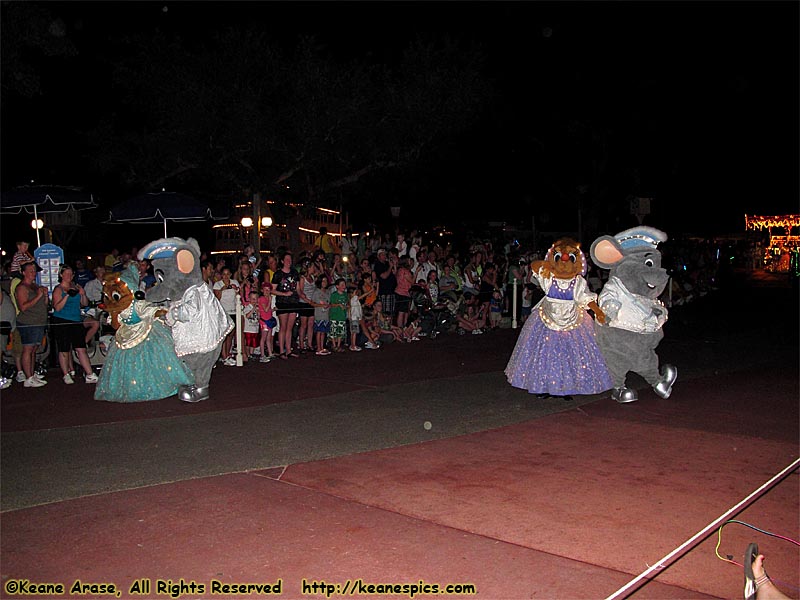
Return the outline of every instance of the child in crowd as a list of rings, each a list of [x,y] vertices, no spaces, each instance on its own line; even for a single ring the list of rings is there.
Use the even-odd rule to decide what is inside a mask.
[[[273,331],[277,324],[277,320],[273,314],[273,309],[274,297],[272,294],[272,284],[265,280],[262,284],[262,292],[258,300],[258,315],[261,334],[259,343],[260,355],[260,362],[264,363],[268,362],[274,358],[274,336]]]
[[[364,346],[367,349],[379,349],[381,345],[380,342],[380,331],[375,325],[375,321],[374,316],[375,312],[374,308],[365,306],[363,309],[363,317],[360,323],[362,334],[366,337],[367,341]]]
[[[21,265],[29,262],[34,261],[34,257],[28,252],[29,244],[25,241],[16,241],[17,251],[13,257],[9,272],[12,277],[16,276],[21,279],[22,278],[21,271]]]
[[[347,308],[349,302],[346,289],[346,283],[344,279],[340,278],[335,281],[335,290],[331,293],[329,314],[330,320],[330,336],[333,346],[334,352],[343,352],[342,341],[346,336],[345,329],[347,314]]]
[[[489,321],[491,330],[495,330],[499,328],[503,309],[503,298],[502,293],[498,290],[494,290],[490,299],[490,308]]]
[[[377,298],[377,286],[374,281],[374,273],[370,270],[361,273],[359,284],[359,294],[364,296],[364,306],[371,307]],[[369,268],[369,264],[367,262],[367,268]]]
[[[326,347],[326,336],[330,330],[329,310],[331,291],[329,287],[329,280],[328,276],[323,274],[317,276],[315,283],[316,289],[312,294],[311,301],[314,307],[314,331],[316,339],[316,355],[321,356],[330,355],[331,353]]]
[[[419,316],[409,322],[402,330],[402,336],[405,341],[408,342],[420,341],[420,336],[422,329]]]
[[[255,289],[251,290],[247,299],[247,303],[243,305],[242,311],[244,323],[244,349],[245,353],[244,360],[250,360],[254,358],[254,349],[260,348],[259,339],[259,331],[260,329],[258,304],[259,296]]]
[[[474,335],[482,334],[486,319],[484,313],[484,305],[477,303],[475,300],[471,299],[463,305],[463,313],[456,315],[459,327],[466,332],[470,332]]]
[[[432,304],[435,305],[439,302],[439,283],[438,274],[436,270],[431,270],[428,274],[426,283],[427,291],[428,295],[431,300]]]
[[[401,328],[392,325],[390,318],[383,313],[383,308],[382,301],[378,300],[373,304],[374,314],[374,325],[377,331],[383,336],[391,337],[390,341],[403,341],[403,334]]]
[[[351,341],[349,349],[352,351],[360,351],[363,349],[357,345],[357,337],[361,329],[361,322],[363,318],[363,314],[361,301],[372,292],[365,292],[359,296],[359,288],[354,288],[351,292],[349,304],[349,315]]]

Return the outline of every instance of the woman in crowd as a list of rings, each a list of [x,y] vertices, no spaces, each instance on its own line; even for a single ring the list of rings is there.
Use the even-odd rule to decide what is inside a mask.
[[[297,289],[300,278],[298,271],[292,265],[293,257],[291,252],[285,251],[280,258],[280,267],[273,276],[273,293],[276,297],[276,312],[278,317],[279,325],[278,337],[280,358],[286,360],[290,357],[299,357],[298,353],[292,348],[292,334],[300,304]]]
[[[406,325],[410,309],[411,302],[410,291],[411,287],[414,282],[414,278],[409,267],[409,262],[408,258],[404,257],[398,260],[396,274],[397,284],[395,290],[395,299],[396,325],[402,330]]]
[[[300,304],[298,311],[300,323],[298,337],[298,349],[301,354],[314,351],[314,325],[315,319],[313,301],[313,296],[317,288],[316,284],[317,268],[315,264],[306,258],[301,264],[299,271],[300,275],[300,279],[297,288],[297,293]]]
[[[24,387],[40,387],[46,385],[44,378],[34,374],[35,361],[34,359],[36,350],[43,340],[46,331],[48,312],[48,294],[46,289],[35,282],[37,271],[41,270],[35,262],[31,261],[21,265],[20,270],[22,281],[16,286],[14,293],[18,312],[16,318],[17,330],[21,338],[22,348],[21,365],[25,376]]]
[[[72,351],[74,349],[84,373],[86,383],[97,383],[98,377],[92,370],[86,347],[84,327],[82,323],[81,307],[88,306],[89,302],[84,289],[74,281],[74,271],[69,265],[62,265],[59,270],[59,284],[54,288],[52,296],[53,306],[53,313],[51,318],[53,339],[58,350],[58,358],[64,384],[73,384],[75,375]]]

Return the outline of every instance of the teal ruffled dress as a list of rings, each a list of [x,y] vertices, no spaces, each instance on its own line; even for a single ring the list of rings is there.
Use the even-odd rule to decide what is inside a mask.
[[[190,385],[195,381],[191,371],[176,355],[170,330],[160,319],[154,318],[158,308],[144,300],[136,300],[119,315],[120,324],[101,371],[95,392],[95,399],[114,402],[136,402],[162,399],[177,394],[181,385]]]

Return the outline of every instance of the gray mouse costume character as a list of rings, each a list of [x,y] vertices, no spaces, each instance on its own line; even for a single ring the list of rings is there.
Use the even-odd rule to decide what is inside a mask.
[[[666,233],[651,227],[641,226],[620,232],[614,236],[603,235],[593,242],[590,249],[591,258],[598,267],[610,270],[609,279],[598,296],[598,304],[607,316],[605,325],[596,324],[596,341],[604,357],[613,381],[612,397],[619,403],[632,402],[638,399],[636,391],[625,386],[627,372],[632,371],[642,376],[660,397],[669,398],[677,375],[677,368],[666,363],[659,372],[659,359],[655,351],[663,336],[662,328],[668,317],[668,310],[657,298],[663,291],[669,279],[666,270],[661,267],[661,254],[657,248],[658,243],[667,241]]]
[[[151,302],[164,304],[169,309],[165,320],[172,330],[176,353],[193,372],[195,380],[194,385],[180,387],[179,398],[187,403],[209,399],[209,381],[224,339],[234,326],[210,288],[202,279],[200,267],[200,249],[196,239],[164,238],[149,243],[138,254],[139,259],[150,259],[158,283],[146,292],[146,299]]]

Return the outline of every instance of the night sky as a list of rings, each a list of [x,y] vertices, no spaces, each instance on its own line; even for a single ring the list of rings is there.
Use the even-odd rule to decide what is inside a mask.
[[[798,211],[798,132],[799,14],[797,2],[355,2],[165,2],[49,2],[40,4],[64,25],[49,32],[68,36],[79,52],[71,57],[36,57],[34,63],[41,77],[42,95],[26,99],[7,89],[8,74],[4,65],[2,116],[2,189],[30,181],[87,186],[111,204],[124,193],[89,168],[83,134],[101,115],[114,110],[115,97],[105,47],[128,32],[158,28],[200,41],[220,25],[258,23],[265,31],[290,45],[300,33],[313,33],[335,58],[394,62],[408,41],[419,34],[432,40],[445,34],[481,44],[487,59],[486,76],[495,90],[491,105],[470,130],[459,135],[415,170],[414,195],[404,199],[404,216],[424,209],[446,222],[466,213],[489,220],[529,221],[535,215],[542,228],[575,228],[576,205],[553,192],[552,180],[586,157],[563,136],[571,124],[589,120],[605,132],[612,152],[605,179],[611,204],[619,225],[628,225],[624,199],[633,194],[655,198],[650,222],[669,231],[741,232],[744,213],[773,214]],[[374,197],[370,205],[356,205],[353,209],[384,216],[390,203]]]

